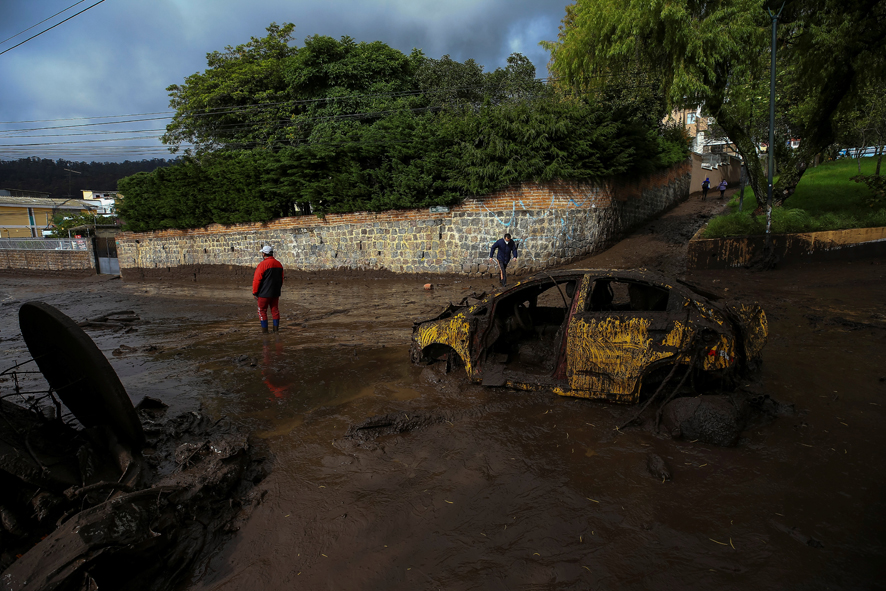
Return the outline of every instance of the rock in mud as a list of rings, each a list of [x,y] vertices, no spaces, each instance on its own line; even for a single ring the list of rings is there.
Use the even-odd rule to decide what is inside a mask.
[[[432,384],[438,384],[442,382],[445,376],[439,372],[432,368],[429,367],[422,370],[420,377],[422,380],[428,382]]]
[[[720,446],[735,446],[745,425],[745,413],[726,395],[707,395],[705,396],[678,398],[667,404],[663,410],[663,424],[672,437],[699,441]]]
[[[663,481],[671,480],[671,472],[664,459],[656,454],[648,454],[647,459],[647,469],[650,474],[657,479]]]

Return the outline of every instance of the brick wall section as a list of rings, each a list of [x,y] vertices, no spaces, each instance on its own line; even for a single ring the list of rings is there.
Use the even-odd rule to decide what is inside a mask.
[[[327,215],[322,219],[312,216],[280,218],[269,222],[140,233],[125,232],[117,236],[119,262],[123,276],[152,274],[151,270],[213,266],[254,267],[260,259],[258,252],[263,244],[272,244],[280,261],[287,269],[309,271],[340,269],[384,269],[400,273],[447,273],[470,274],[487,272],[488,254],[493,241],[509,231],[519,243],[523,272],[531,272],[565,263],[600,249],[626,231],[668,209],[688,196],[691,166],[688,162],[634,183],[606,183],[600,185],[568,182],[526,183],[479,198],[473,198],[451,208],[448,213],[431,213],[429,208]]]
[[[40,271],[81,271],[85,274],[95,274],[92,249],[85,251],[22,250],[0,250],[0,269],[13,270]]]

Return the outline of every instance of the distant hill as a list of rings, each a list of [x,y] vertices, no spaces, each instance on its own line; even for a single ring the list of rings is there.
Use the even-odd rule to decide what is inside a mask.
[[[116,162],[84,162],[44,159],[33,157],[9,161],[0,161],[0,188],[48,192],[54,197],[62,197],[69,196],[69,173],[63,169],[78,171],[82,174],[70,174],[70,196],[79,198],[81,190],[109,191],[117,190],[117,180],[143,171],[149,172],[161,167],[169,166],[178,160],[152,159],[148,160]]]

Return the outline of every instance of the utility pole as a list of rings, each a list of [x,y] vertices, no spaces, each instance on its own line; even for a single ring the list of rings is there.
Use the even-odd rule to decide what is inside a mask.
[[[767,258],[772,256],[771,228],[771,220],[773,189],[774,163],[774,136],[776,69],[777,22],[784,7],[784,2],[781,7],[775,15],[767,6],[767,11],[771,21],[771,60],[770,83],[770,110],[769,133],[768,162],[768,183],[766,229],[765,250]]]
[[[67,196],[69,198],[73,197],[72,196],[71,191],[72,191],[71,182],[72,177],[71,174],[74,173],[79,175],[83,173],[76,171],[68,169],[62,169],[65,171],[69,172],[69,192]]]

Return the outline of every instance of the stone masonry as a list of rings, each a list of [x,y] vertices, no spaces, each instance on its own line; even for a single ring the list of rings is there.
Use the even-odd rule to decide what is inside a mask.
[[[471,198],[443,213],[423,209],[365,212],[282,218],[269,222],[140,233],[127,232],[117,236],[119,263],[124,278],[159,276],[176,269],[197,275],[224,272],[244,273],[260,262],[259,249],[266,244],[273,245],[277,257],[287,270],[313,271],[343,269],[387,270],[398,273],[437,273],[476,274],[489,272],[488,257],[491,244],[508,231],[519,245],[521,262],[516,272],[529,273],[559,265],[603,248],[631,228],[655,216],[688,197],[690,166],[688,162],[633,183],[613,182],[598,184],[562,182],[526,183],[479,198]]]
[[[90,244],[88,250],[82,251],[22,250],[0,250],[0,270],[28,272],[63,271],[76,274],[91,275],[96,274],[92,249]]]

